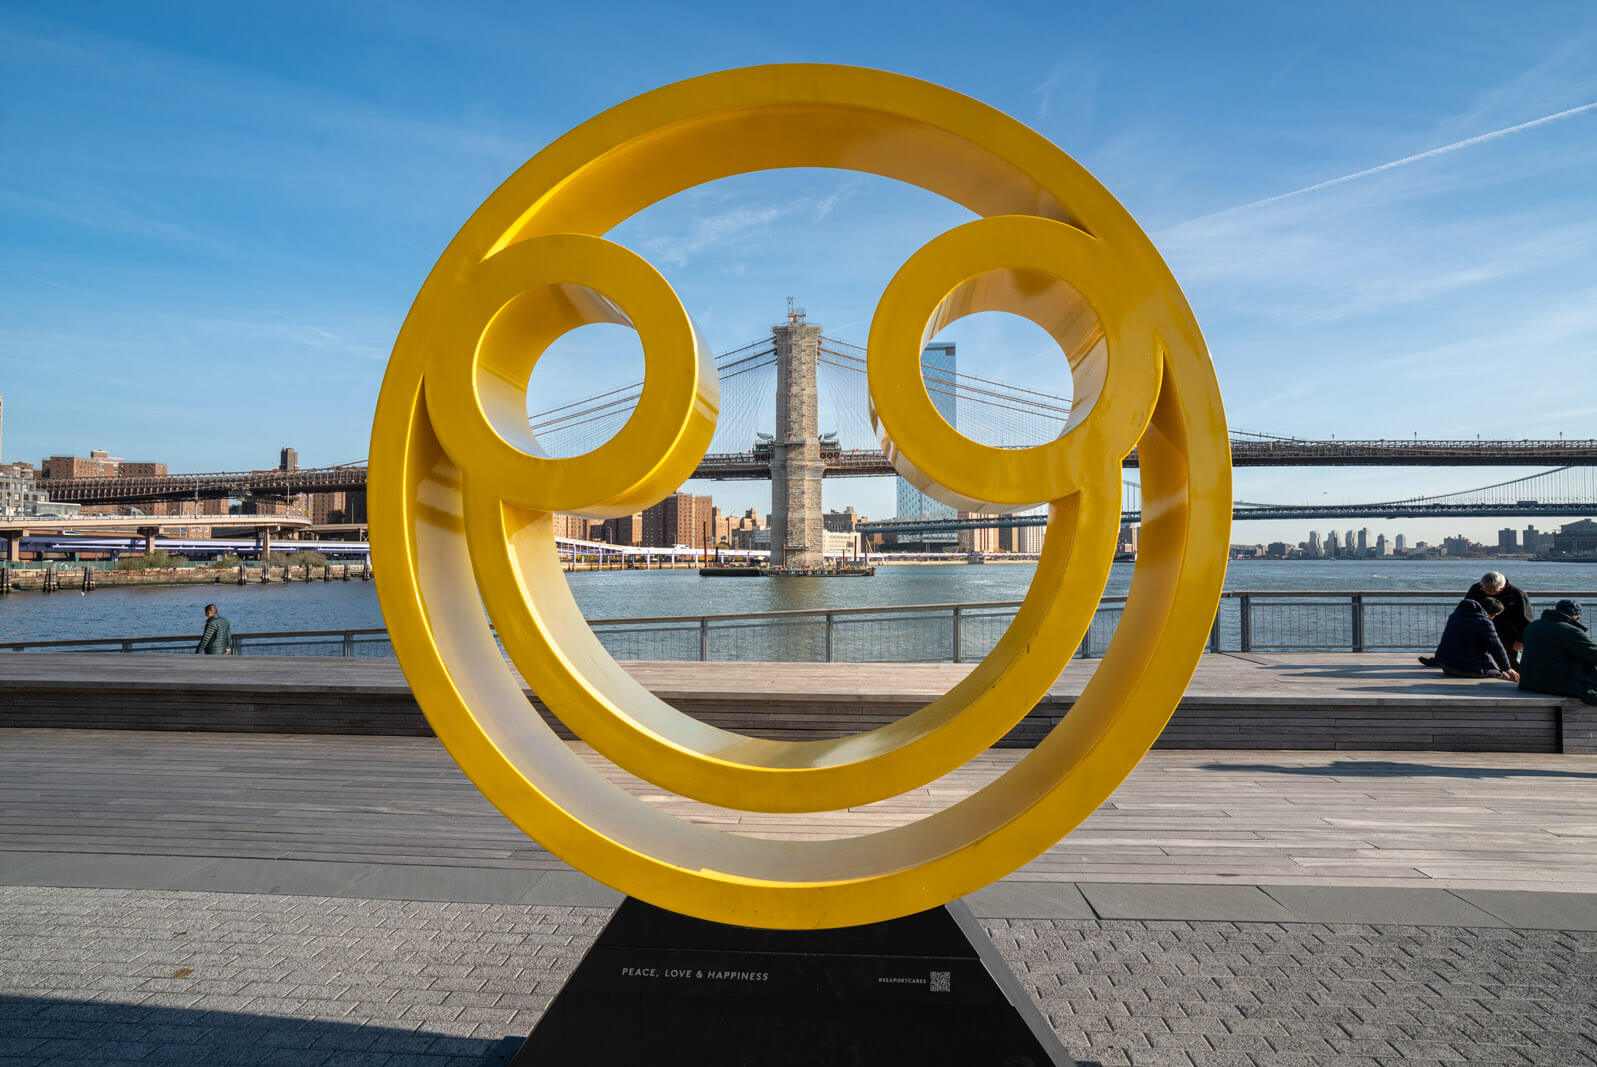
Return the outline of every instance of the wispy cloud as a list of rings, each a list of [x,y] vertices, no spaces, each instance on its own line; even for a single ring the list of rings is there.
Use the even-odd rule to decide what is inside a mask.
[[[1074,54],[1055,64],[1045,79],[1032,88],[1031,93],[1038,100],[1038,116],[1044,118],[1050,117],[1056,102],[1066,101],[1075,112],[1089,122],[1095,109],[1099,75],[1094,61],[1086,55]]]
[[[1597,100],[1513,125],[1450,143],[1436,148],[1330,179],[1284,193],[1214,212],[1189,221],[1198,222],[1265,206],[1344,184],[1491,141],[1583,113],[1597,110]]]
[[[1158,243],[1184,282],[1209,292],[1211,300],[1223,292],[1247,304],[1250,316],[1299,323],[1331,323],[1398,307],[1442,302],[1469,292],[1541,274],[1549,281],[1587,261],[1597,250],[1597,221],[1569,219],[1560,205],[1441,221],[1380,210],[1363,203],[1333,211],[1274,212],[1193,221],[1160,234]]]
[[[645,241],[643,246],[652,258],[679,267],[687,265],[696,254],[714,246],[730,243],[766,230],[774,223],[798,210],[798,205],[756,207],[740,206],[717,213],[696,217],[689,233],[654,237]]]
[[[10,208],[31,216],[45,215],[78,225],[135,237],[156,239],[172,243],[187,245],[202,243],[192,228],[179,223],[146,215],[102,198],[87,198],[74,201],[31,194],[12,189],[0,188],[0,211]]]
[[[1470,383],[1467,389],[1484,388],[1479,406],[1441,407],[1426,413],[1432,433],[1519,436],[1530,425],[1565,424],[1594,410],[1586,407],[1564,408],[1570,399],[1579,399],[1597,334],[1597,290],[1589,286],[1564,292],[1535,309],[1535,314],[1503,319],[1487,310],[1466,317],[1477,329],[1458,331],[1430,345],[1404,348],[1394,339],[1360,354],[1366,366],[1378,367],[1397,396],[1406,396],[1409,385],[1434,388],[1440,383]],[[1457,422],[1435,419],[1435,410],[1457,416]],[[1513,387],[1499,397],[1492,391],[1509,383]],[[1533,368],[1534,373],[1518,373],[1518,368]]]
[[[1583,96],[1592,86],[1592,57],[1597,51],[1597,22],[1593,22],[1586,29],[1573,32],[1542,59],[1516,75],[1480,93],[1473,105],[1452,118],[1442,128],[1452,134],[1460,134],[1487,126],[1509,123],[1517,116],[1548,108],[1559,102]]]
[[[737,204],[713,211],[705,211],[702,206],[688,221],[685,233],[678,230],[646,236],[638,245],[650,258],[675,267],[687,266],[698,254],[710,249],[733,246],[770,231],[779,224],[791,219],[808,217],[813,223],[825,220],[852,194],[847,185],[827,195],[795,197],[773,204]]]
[[[1540,414],[1537,418],[1547,423],[1562,424],[1573,419],[1597,416],[1597,405],[1578,408],[1545,412]]]
[[[1397,258],[1389,271],[1372,274],[1351,271],[1341,287],[1340,297],[1328,300],[1320,309],[1306,316],[1310,321],[1333,321],[1376,310],[1427,301],[1500,282],[1581,259],[1597,247],[1597,224],[1548,227],[1516,241],[1509,238],[1514,229],[1513,223],[1499,220],[1494,227],[1502,237],[1491,246],[1498,250],[1492,254],[1473,257],[1473,262],[1453,263]]]
[[[242,176],[288,181],[325,180],[328,161],[343,162],[353,151],[395,153],[460,161],[519,162],[541,145],[543,135],[525,127],[454,116],[429,117],[392,108],[367,98],[140,41],[38,19],[0,28],[0,61],[101,89],[110,101],[118,101],[128,85],[136,85],[153,112],[166,116],[170,127],[146,122],[141,143],[107,162],[104,141],[93,146],[95,166],[113,171],[171,167],[176,173]],[[225,114],[230,124],[222,134],[200,144],[187,137],[183,121],[208,122]],[[277,139],[277,150],[264,152],[256,142]],[[173,148],[174,160],[150,148]],[[72,146],[56,146],[66,159]]]

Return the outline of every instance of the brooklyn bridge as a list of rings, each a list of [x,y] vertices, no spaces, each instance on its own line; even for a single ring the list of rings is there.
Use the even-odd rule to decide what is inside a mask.
[[[772,526],[783,529],[797,553],[820,525],[818,478],[887,476],[896,473],[880,449],[870,423],[863,347],[827,336],[798,311],[766,337],[716,357],[722,402],[714,438],[692,477],[705,480],[773,480]],[[1350,504],[1236,502],[1236,519],[1395,518],[1453,516],[1597,515],[1597,439],[1306,439],[1285,434],[1234,430],[1230,445],[1235,467],[1548,467],[1543,473],[1493,481],[1474,489],[1440,495]],[[164,501],[233,498],[287,499],[304,493],[364,491],[368,471],[363,461],[303,469],[40,480],[52,500],[87,505],[138,505]],[[929,358],[923,368],[924,385],[934,402],[967,437],[1001,447],[1029,447],[1064,433],[1072,407],[1070,398],[961,371]],[[640,380],[573,402],[529,413],[530,423],[547,456],[581,455],[610,438],[631,416],[643,389]],[[903,517],[869,524],[866,529],[881,532],[1037,523],[1039,515],[938,519]],[[1136,521],[1140,505],[1134,481],[1127,481],[1125,507],[1128,521]],[[1125,459],[1126,468],[1138,467],[1135,451]]]

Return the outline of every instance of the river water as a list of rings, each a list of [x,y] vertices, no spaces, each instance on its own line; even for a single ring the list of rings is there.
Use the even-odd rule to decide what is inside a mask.
[[[354,582],[193,586],[15,593],[0,598],[0,642],[198,633],[204,604],[215,601],[237,632],[382,627],[374,583]],[[588,618],[713,614],[756,611],[1014,600],[1023,597],[1035,569],[1029,564],[879,566],[874,578],[820,579],[702,578],[693,570],[586,572],[567,575],[576,598]],[[1236,561],[1230,564],[1226,585],[1230,590],[1463,591],[1492,564],[1479,560],[1369,560],[1361,561]],[[1597,591],[1597,564],[1509,561],[1494,564],[1528,591]],[[1114,564],[1106,595],[1127,593],[1132,564]]]

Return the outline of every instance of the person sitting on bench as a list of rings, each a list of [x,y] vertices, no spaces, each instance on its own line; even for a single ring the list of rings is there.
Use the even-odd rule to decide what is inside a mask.
[[[1560,601],[1526,629],[1521,688],[1533,691],[1572,697],[1597,706],[1597,646],[1581,622],[1581,606],[1568,599]]]
[[[1449,618],[1434,656],[1418,658],[1423,665],[1442,669],[1449,677],[1502,678],[1518,681],[1519,675],[1511,666],[1506,650],[1491,620],[1504,610],[1503,602],[1488,596],[1483,603],[1467,598],[1460,602]]]

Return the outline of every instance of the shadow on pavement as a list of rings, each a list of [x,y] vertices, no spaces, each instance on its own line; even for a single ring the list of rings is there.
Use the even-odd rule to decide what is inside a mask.
[[[143,1066],[216,1064],[351,1067],[503,1067],[526,1040],[524,1035],[496,1039],[454,1036],[386,1027],[192,1008],[152,1007],[122,1003],[0,995],[0,1062],[66,1064],[137,1063]],[[1097,1060],[1076,1060],[1076,1067],[1103,1067]]]
[[[343,1066],[416,1063],[497,1067],[507,1063],[523,1042],[524,1035],[499,1038],[465,1037],[360,1024],[232,1012],[42,997],[0,996],[0,1060],[73,1064],[136,1061],[141,1064],[253,1064],[301,1067],[331,1061]]]
[[[1329,666],[1318,664],[1277,664],[1280,670],[1294,677],[1311,678],[1333,678],[1405,683],[1404,692],[1443,693],[1456,693],[1459,687],[1493,683],[1491,693],[1522,696],[1528,699],[1541,699],[1558,695],[1520,690],[1516,684],[1498,679],[1489,679],[1447,676],[1438,669],[1425,667],[1416,661],[1412,666],[1401,664],[1382,664]]]
[[[1509,778],[1560,778],[1597,779],[1597,772],[1569,771],[1534,768],[1507,768],[1440,766],[1418,763],[1375,760],[1341,760],[1322,766],[1298,766],[1267,763],[1208,763],[1201,766],[1207,770],[1321,776],[1354,777],[1448,777],[1474,779]]]

